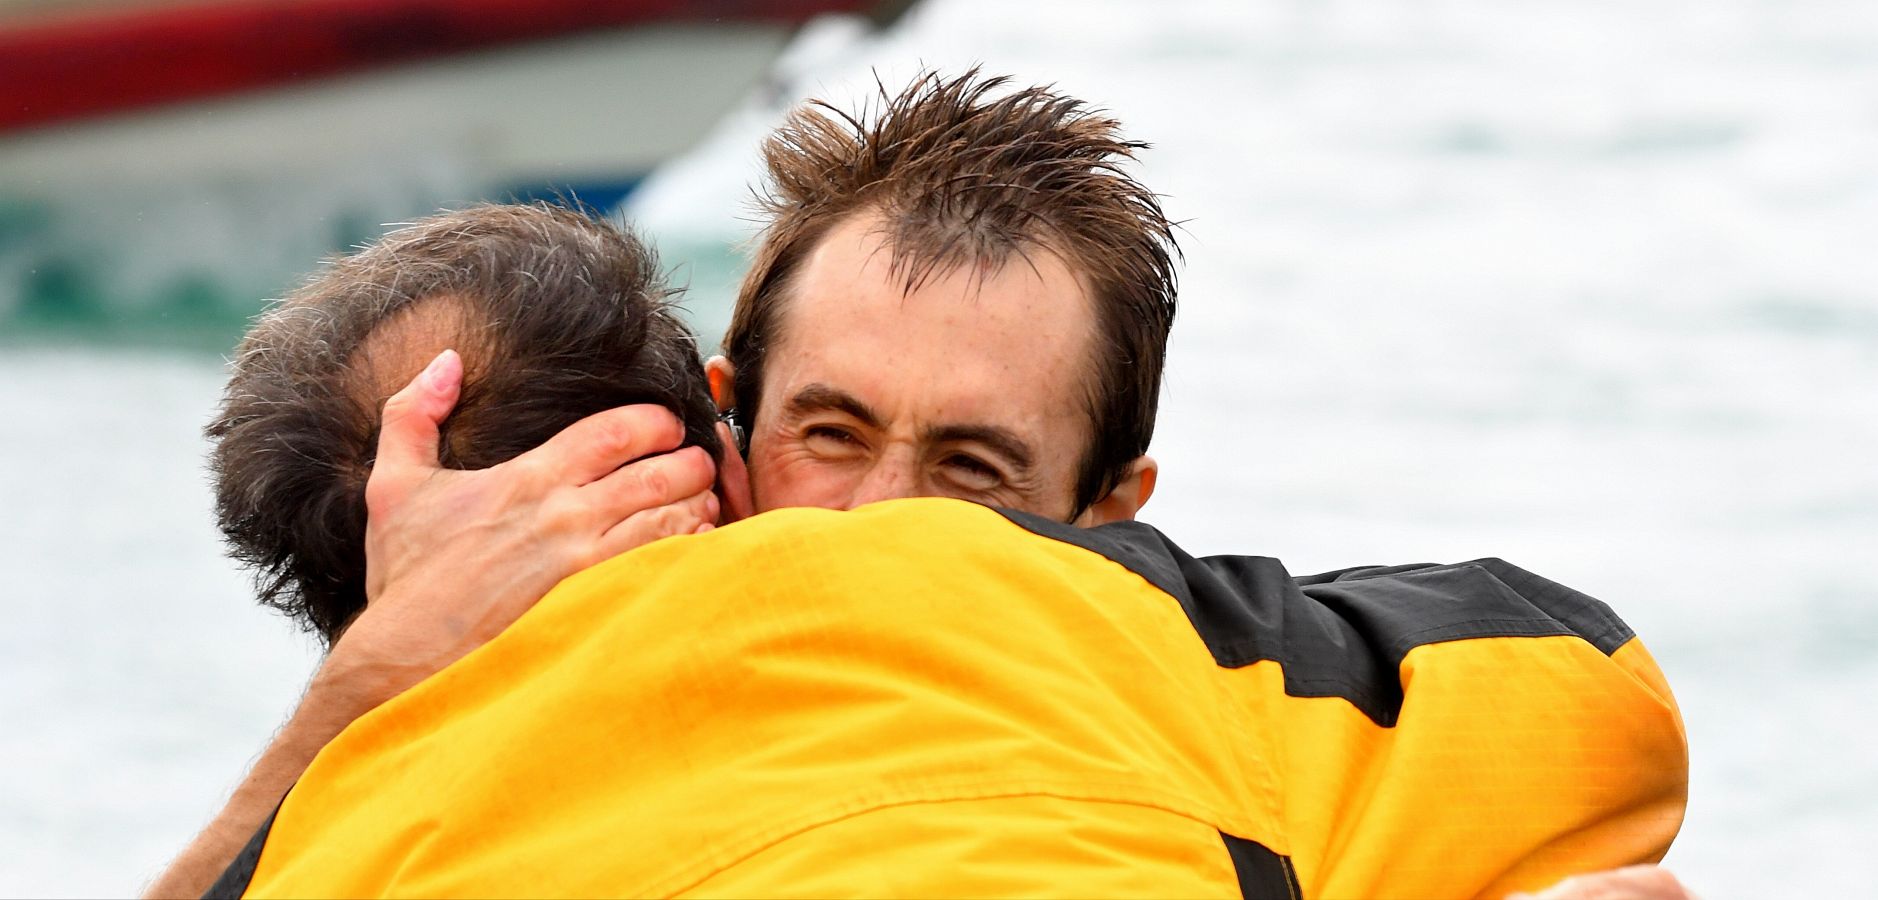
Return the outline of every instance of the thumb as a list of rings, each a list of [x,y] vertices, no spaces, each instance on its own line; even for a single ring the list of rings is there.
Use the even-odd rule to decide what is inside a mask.
[[[439,467],[439,427],[459,399],[463,371],[461,357],[453,350],[445,349],[412,381],[386,401],[382,411],[380,435],[371,481],[401,484],[414,477],[420,477]]]

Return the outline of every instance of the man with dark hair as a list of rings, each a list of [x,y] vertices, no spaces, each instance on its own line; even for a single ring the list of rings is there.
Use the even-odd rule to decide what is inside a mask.
[[[153,896],[198,896],[327,740],[364,712],[491,639],[534,602],[524,591],[494,591],[480,605],[445,596],[367,599],[384,568],[366,565],[367,500],[385,492],[367,481],[377,466],[424,464],[526,484],[535,479],[569,485],[565,497],[582,500],[551,511],[495,503],[438,508],[440,527],[509,559],[508,577],[528,585],[575,570],[659,538],[708,530],[720,514],[711,474],[722,443],[695,343],[669,305],[670,294],[649,248],[630,234],[579,212],[539,205],[478,207],[427,218],[335,263],[259,318],[238,349],[221,410],[208,427],[219,523],[235,556],[255,570],[259,598],[317,635],[328,651],[300,706],[222,812],[149,889]],[[379,449],[380,408],[405,383],[444,385],[454,413],[392,458]],[[560,545],[504,544],[489,532],[525,533],[509,518],[527,511],[563,530],[585,529],[579,555]],[[635,515],[602,520],[591,508],[634,505]],[[743,477],[734,459],[725,470]]]
[[[366,603],[365,490],[377,447],[379,412],[385,401],[443,348],[455,348],[465,368],[463,394],[439,434],[439,463],[450,469],[491,469],[545,443],[571,424],[617,407],[649,403],[679,415],[690,455],[719,453],[714,412],[692,337],[668,306],[669,291],[646,244],[582,213],[539,205],[479,207],[432,217],[391,233],[364,251],[341,259],[259,318],[237,350],[221,410],[208,427],[219,524],[236,558],[255,570],[260,602],[287,613],[331,647]],[[660,534],[715,521],[709,485],[684,497],[660,495],[648,499],[682,502],[653,527],[620,531],[591,558],[565,561],[578,569]]]

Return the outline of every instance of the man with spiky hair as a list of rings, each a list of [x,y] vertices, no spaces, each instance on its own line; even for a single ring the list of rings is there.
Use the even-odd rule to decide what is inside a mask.
[[[878,373],[887,359],[896,381],[919,383],[942,373],[962,398],[1012,393],[1016,416],[1048,416],[1049,436],[1011,428],[1016,438],[963,482],[998,505],[1030,509],[1065,521],[1129,519],[1151,489],[1154,464],[1147,457],[1176,295],[1173,229],[1153,194],[1118,168],[1145,145],[1120,138],[1117,122],[1045,87],[1006,91],[1006,79],[928,75],[885,103],[870,124],[818,103],[801,109],[766,142],[768,229],[743,287],[715,374],[755,427],[751,468],[758,505],[849,506],[908,493],[952,494],[957,482],[901,470],[877,448],[897,423],[871,416],[900,397],[859,397],[857,383],[871,380],[864,371],[827,371],[826,346],[839,343],[843,355]],[[823,457],[800,431],[832,410],[839,429],[865,450],[835,452],[841,473],[821,461],[791,465],[797,456]],[[922,428],[945,421],[957,404],[921,385],[932,411],[911,413]],[[841,322],[862,322],[874,315],[880,327],[846,332],[873,347],[825,340]],[[1000,330],[1010,348],[965,345]],[[1044,365],[1025,373],[1011,368],[1026,356]],[[961,384],[980,365],[1000,370]],[[927,371],[905,372],[909,362],[927,362]],[[1028,457],[1043,469],[1014,465]]]

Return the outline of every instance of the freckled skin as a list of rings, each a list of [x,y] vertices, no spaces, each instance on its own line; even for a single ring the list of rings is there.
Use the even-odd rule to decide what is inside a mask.
[[[862,216],[835,227],[805,261],[782,311],[782,335],[767,359],[762,404],[752,430],[749,469],[757,509],[807,505],[843,509],[902,496],[948,496],[1065,519],[1073,512],[1076,471],[1091,438],[1083,394],[1093,329],[1092,303],[1081,281],[1055,253],[1034,248],[989,273],[966,268],[936,273],[910,294],[892,267],[892,253],[874,218]],[[830,388],[864,405],[872,424],[843,409],[797,409],[790,401],[812,385]],[[936,434],[947,427],[1001,429],[1030,455],[1030,465],[988,441]]]

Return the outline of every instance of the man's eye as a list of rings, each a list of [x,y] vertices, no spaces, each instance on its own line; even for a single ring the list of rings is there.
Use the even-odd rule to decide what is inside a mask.
[[[858,444],[858,439],[848,430],[830,426],[812,426],[804,430],[804,436],[808,442],[824,449],[848,449]]]
[[[1003,480],[1002,474],[994,467],[974,457],[961,454],[954,454],[945,458],[943,464],[954,472],[959,481],[975,489],[989,489],[997,487]]]

